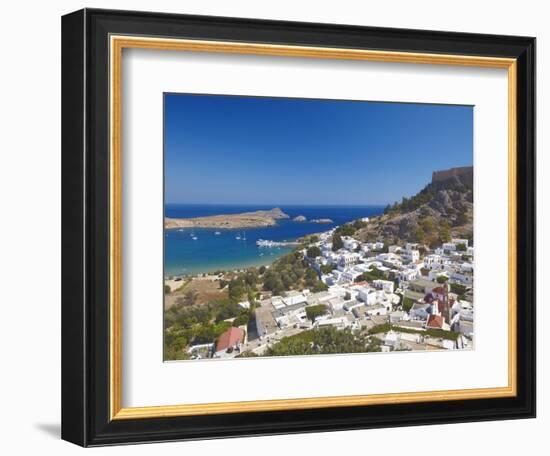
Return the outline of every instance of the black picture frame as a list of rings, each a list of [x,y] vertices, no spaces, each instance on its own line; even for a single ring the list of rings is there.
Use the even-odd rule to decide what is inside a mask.
[[[62,17],[62,438],[81,446],[91,446],[160,441],[325,431],[526,418],[535,416],[535,146],[535,38],[526,37],[487,35],[214,17],[89,9],[84,9]],[[517,397],[325,408],[301,410],[119,420],[111,420],[109,409],[109,180],[109,38],[112,34],[237,41],[292,45],[517,58],[517,220],[517,285],[518,290],[517,349]]]

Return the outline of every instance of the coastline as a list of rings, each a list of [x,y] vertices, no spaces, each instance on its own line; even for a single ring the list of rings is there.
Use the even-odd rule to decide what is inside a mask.
[[[201,268],[200,272],[186,272],[170,274],[164,272],[164,281],[169,280],[170,277],[189,278],[195,278],[204,275],[208,275],[218,271],[221,271],[225,273],[240,271],[245,270],[252,267],[269,266],[279,258],[292,251],[292,248],[282,248],[272,255],[258,258],[251,258],[248,260],[243,261],[241,260],[237,263],[232,264],[229,262],[225,265],[219,263],[210,267]]]
[[[189,276],[221,270],[238,270],[256,266],[267,266],[284,254],[293,250],[284,246],[266,247],[258,247],[256,243],[259,239],[277,242],[295,242],[311,235],[317,235],[354,219],[383,213],[383,207],[378,205],[368,206],[280,206],[280,211],[290,218],[278,219],[268,226],[237,228],[226,225],[225,229],[217,227],[204,227],[193,225],[164,229],[165,244],[164,277],[175,276]],[[167,218],[186,220],[206,219],[210,220],[214,217],[239,217],[243,214],[252,214],[265,216],[265,207],[274,207],[267,205],[181,205],[173,204],[166,206],[165,213]],[[334,224],[322,224],[311,221],[330,218]],[[303,222],[292,220],[299,215],[304,215],[308,220]]]

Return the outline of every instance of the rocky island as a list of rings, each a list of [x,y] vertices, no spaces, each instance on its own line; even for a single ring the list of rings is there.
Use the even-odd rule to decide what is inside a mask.
[[[307,221],[306,217],[302,215],[299,215],[295,217],[294,216],[293,221],[298,222],[305,222]]]
[[[237,214],[226,214],[202,217],[188,218],[165,218],[165,229],[188,228],[205,228],[232,229],[253,228],[271,226],[276,224],[277,220],[289,218],[290,217],[279,208],[274,208],[270,210],[262,210]]]

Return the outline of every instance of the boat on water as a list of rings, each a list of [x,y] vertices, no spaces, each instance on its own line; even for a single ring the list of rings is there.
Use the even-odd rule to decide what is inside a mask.
[[[284,241],[280,242],[276,241],[260,239],[259,238],[256,242],[256,246],[261,247],[276,248],[280,250],[281,247],[289,247],[298,246],[299,244],[298,242],[294,241]]]
[[[243,235],[242,240],[246,240],[246,234],[243,230]]]
[[[240,240],[241,238],[241,237],[238,233],[235,237],[236,240]]]
[[[213,234],[218,235],[222,234],[221,233],[220,231],[217,231]]]

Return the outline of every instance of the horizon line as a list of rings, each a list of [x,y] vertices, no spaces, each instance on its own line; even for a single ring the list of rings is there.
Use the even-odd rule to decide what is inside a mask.
[[[273,208],[281,206],[310,206],[333,207],[354,207],[377,206],[384,206],[388,204],[394,204],[392,203],[360,203],[350,204],[328,203],[246,203],[242,202],[230,203],[204,202],[197,203],[165,201],[163,205],[205,205],[228,206],[269,206]]]

